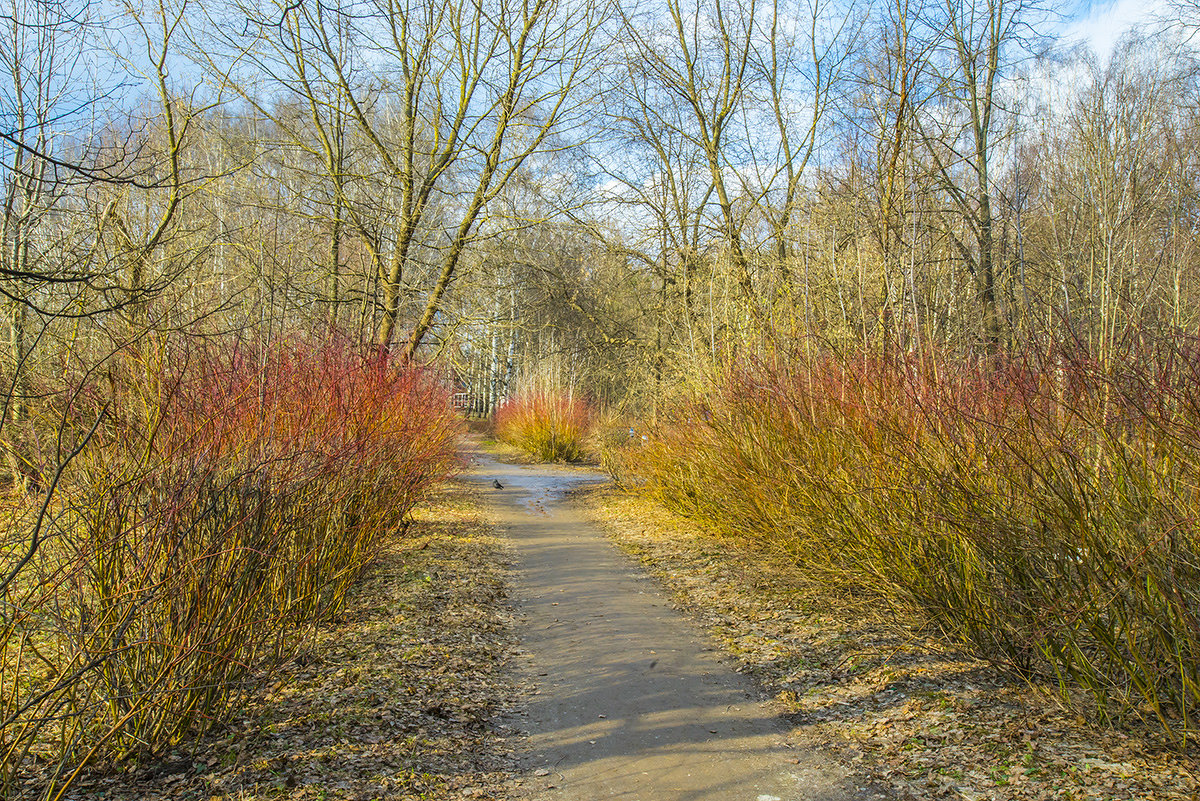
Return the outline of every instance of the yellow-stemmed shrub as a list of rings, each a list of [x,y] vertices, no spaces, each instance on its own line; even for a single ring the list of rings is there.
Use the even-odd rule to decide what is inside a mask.
[[[514,446],[535,459],[545,462],[577,462],[586,457],[586,444],[593,416],[589,404],[572,393],[551,388],[537,388],[502,403],[494,415],[493,427],[497,438]]]

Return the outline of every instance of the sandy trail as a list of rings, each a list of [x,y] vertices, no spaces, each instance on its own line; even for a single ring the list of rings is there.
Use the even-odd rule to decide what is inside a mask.
[[[603,480],[602,474],[575,468],[501,464],[478,452],[466,480],[486,486],[501,528],[516,549],[515,601],[522,618],[520,634],[524,651],[521,680],[536,689],[511,726],[528,735],[527,782],[529,798],[562,801],[621,799],[636,801],[841,801],[855,796],[844,770],[813,755],[784,746],[785,727],[746,679],[725,666],[706,637],[673,609],[657,585],[573,508],[564,496],[571,488]],[[496,478],[505,488],[491,487]]]

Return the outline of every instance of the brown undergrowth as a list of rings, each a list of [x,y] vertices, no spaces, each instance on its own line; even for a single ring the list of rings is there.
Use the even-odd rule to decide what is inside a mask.
[[[512,765],[498,738],[495,720],[514,693],[504,667],[513,645],[505,591],[507,555],[480,512],[470,489],[451,484],[415,509],[407,535],[393,539],[362,581],[352,588],[344,610],[333,623],[320,628],[309,648],[276,675],[270,688],[253,699],[231,724],[162,758],[116,772],[90,774],[71,792],[71,799],[190,799],[250,801],[260,799],[424,799],[497,798]]]
[[[1157,748],[1136,733],[1094,727],[1058,701],[1056,688],[1039,689],[1003,678],[984,663],[956,654],[870,597],[836,596],[763,548],[709,535],[651,503],[608,487],[584,492],[580,498],[623,548],[634,555],[671,590],[678,606],[699,620],[734,658],[738,670],[752,675],[777,699],[792,728],[795,747],[821,749],[844,761],[883,797],[898,799],[942,799],[1016,801],[1043,799],[1150,801],[1200,798],[1197,759]]]

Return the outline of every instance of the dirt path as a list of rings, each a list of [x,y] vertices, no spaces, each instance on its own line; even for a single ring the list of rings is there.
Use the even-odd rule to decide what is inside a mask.
[[[527,788],[530,798],[575,801],[616,798],[634,801],[842,801],[853,797],[853,788],[839,766],[822,763],[818,756],[785,748],[782,737],[785,727],[748,681],[721,663],[706,637],[675,612],[656,584],[577,513],[563,497],[571,488],[602,480],[601,474],[571,468],[501,464],[476,453],[477,464],[466,479],[489,487],[498,478],[504,489],[489,489],[502,531],[514,543],[517,578],[514,597],[523,618],[519,635],[526,653],[520,669],[533,692],[512,727],[528,735]]]

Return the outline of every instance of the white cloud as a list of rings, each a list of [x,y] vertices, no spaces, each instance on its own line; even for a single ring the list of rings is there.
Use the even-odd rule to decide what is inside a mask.
[[[1064,27],[1063,39],[1068,42],[1083,42],[1090,46],[1102,63],[1107,62],[1119,38],[1131,28],[1151,22],[1155,16],[1164,10],[1166,3],[1162,0],[1098,0]]]

